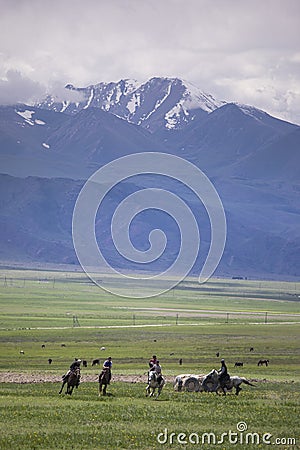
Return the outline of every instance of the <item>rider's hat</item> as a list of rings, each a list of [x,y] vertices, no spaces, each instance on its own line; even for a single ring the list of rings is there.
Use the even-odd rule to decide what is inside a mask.
[[[225,362],[225,359],[221,359],[221,362]]]

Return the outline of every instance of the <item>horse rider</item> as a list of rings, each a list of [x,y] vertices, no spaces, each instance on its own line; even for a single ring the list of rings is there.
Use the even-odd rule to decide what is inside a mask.
[[[221,388],[222,388],[226,387],[226,383],[230,380],[230,376],[228,373],[224,358],[221,361],[221,367],[218,372],[218,377]]]
[[[73,362],[72,362],[68,371],[64,376],[63,374],[63,381],[67,380],[69,376],[72,372],[75,372],[78,368],[79,370],[78,383],[77,383],[76,387],[78,387],[80,382],[80,369],[81,359],[75,358]]]
[[[159,363],[159,360],[156,360],[156,362],[152,367],[150,370],[150,372],[154,372],[155,373],[157,382],[160,384],[162,380],[162,371],[161,367]]]
[[[110,356],[104,361],[103,366],[103,371],[108,371],[109,375],[108,379],[108,383],[109,385],[111,380],[112,374],[111,375],[112,362],[112,357]]]
[[[149,360],[149,364],[150,372],[152,368],[157,362],[157,356],[155,355],[153,355],[151,359]]]

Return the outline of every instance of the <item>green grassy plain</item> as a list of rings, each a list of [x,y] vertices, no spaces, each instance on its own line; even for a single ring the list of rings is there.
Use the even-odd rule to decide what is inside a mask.
[[[167,385],[158,401],[144,397],[144,384],[114,383],[110,388],[112,396],[98,398],[95,383],[83,383],[71,398],[57,396],[58,385],[50,383],[20,385],[6,384],[2,387],[0,401],[2,417],[0,444],[1,449],[94,449],[172,449],[187,448],[208,449],[217,448],[221,449],[272,448],[284,449],[291,448],[298,448],[300,423],[299,414],[299,383],[279,385],[275,383],[261,384],[257,388],[245,389],[238,398],[234,395],[220,396],[204,393],[175,393],[171,385]],[[228,437],[224,437],[224,444],[208,445],[207,437],[201,446],[203,433],[214,433],[216,441],[220,441],[222,433],[237,432],[237,425],[244,421],[248,427],[247,432],[259,434],[259,445],[240,443],[241,435],[245,440],[246,433],[238,433],[239,443],[232,445]],[[271,434],[269,442],[275,443],[275,439],[296,439],[296,445],[269,445],[262,442],[262,437],[266,432]],[[200,440],[199,445],[192,444],[184,445],[177,442],[178,433],[184,433],[195,442],[196,436],[191,433],[196,433]],[[164,433],[167,428],[167,443],[159,443],[157,439],[160,433]],[[170,433],[176,433],[176,438],[170,441]],[[161,442],[165,440],[164,435],[159,437]]]
[[[145,300],[119,297],[109,294],[93,284],[81,273],[22,271],[1,271],[0,276],[0,375],[9,373],[46,376],[57,380],[67,369],[74,357],[88,360],[88,368],[82,368],[82,383],[71,397],[58,395],[59,383],[0,383],[1,428],[0,449],[106,449],[213,448],[226,449],[269,448],[268,443],[252,444],[223,442],[218,444],[201,443],[201,433],[212,432],[220,439],[222,433],[237,430],[237,422],[247,422],[249,432],[272,433],[272,439],[281,438],[282,443],[272,447],[281,449],[300,448],[299,424],[300,350],[300,320],[299,283],[214,279],[203,285],[198,285],[196,280],[188,279],[173,290],[161,296]],[[113,356],[113,374],[143,375],[147,369],[147,361],[154,352],[159,356],[165,376],[172,377],[180,373],[206,373],[220,365],[216,352],[226,359],[230,373],[257,380],[255,389],[246,385],[238,397],[231,394],[225,397],[204,393],[175,393],[171,383],[167,383],[158,402],[145,397],[145,385],[141,383],[114,382],[110,387],[111,396],[98,398],[96,379],[100,368],[91,367],[91,359]],[[200,444],[180,444],[177,440],[178,433],[199,433]],[[176,433],[165,444],[159,443],[156,436],[167,428],[168,433]],[[269,366],[257,367],[259,358],[269,358]],[[234,368],[234,361],[244,361],[244,367]],[[95,382],[83,381],[86,375],[95,376]],[[287,437],[296,439],[296,443],[286,442]],[[183,359],[183,366],[178,364],[179,357]],[[52,365],[48,365],[48,357],[53,359]]]

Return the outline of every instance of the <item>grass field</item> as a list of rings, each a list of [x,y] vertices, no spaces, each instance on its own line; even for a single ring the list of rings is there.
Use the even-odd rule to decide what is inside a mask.
[[[27,381],[48,380],[40,383],[12,383],[2,382],[0,387],[1,427],[0,449],[102,449],[217,448],[222,449],[269,448],[268,438],[262,443],[263,433],[270,433],[273,447],[282,449],[300,448],[299,424],[300,394],[300,320],[299,283],[214,279],[202,286],[190,278],[171,291],[159,297],[143,300],[113,296],[94,285],[82,273],[23,271],[1,271],[0,277],[1,312],[0,317],[0,378],[6,381],[22,373]],[[144,376],[149,358],[154,353],[158,354],[165,375],[170,379],[180,373],[207,373],[213,368],[219,368],[221,356],[225,358],[230,373],[257,380],[254,388],[246,386],[238,397],[229,393],[226,397],[205,393],[175,393],[171,383],[167,383],[158,402],[145,397],[145,384],[114,381],[109,388],[111,396],[98,398],[97,378],[99,368],[91,367],[91,359],[113,356],[113,375]],[[60,377],[68,368],[74,357],[88,360],[88,367],[82,369],[82,383],[72,397],[58,396]],[[245,422],[249,429],[236,435],[238,422]],[[259,358],[269,358],[269,366],[257,367]],[[247,432],[256,434],[247,438],[257,440],[252,443],[245,442]],[[234,368],[235,361],[243,361],[244,367]],[[183,366],[178,365],[179,357],[183,359]],[[52,365],[48,365],[48,357],[53,359]]]

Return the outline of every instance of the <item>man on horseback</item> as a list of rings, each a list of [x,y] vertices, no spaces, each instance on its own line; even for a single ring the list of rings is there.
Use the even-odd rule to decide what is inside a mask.
[[[162,376],[162,372],[161,367],[158,360],[156,360],[156,362],[150,369],[148,373],[148,381],[146,389],[146,395],[149,396],[147,395],[153,396],[154,394],[155,389],[158,389],[158,392],[156,398],[158,398],[165,383],[165,381],[163,377]]]
[[[150,368],[150,372],[154,372],[155,373],[157,382],[160,384],[162,380],[162,370],[158,360],[156,360],[156,363]]]
[[[105,373],[103,372],[108,371],[108,384],[110,384],[112,373],[111,375],[112,361],[112,357],[109,356],[104,362],[103,365],[103,369],[102,373]]]
[[[223,390],[225,388],[228,381],[230,381],[230,376],[228,373],[224,358],[221,361],[221,367],[219,371],[218,372],[218,377],[220,385],[220,386]]]
[[[77,389],[80,383],[80,369],[81,359],[75,358],[75,359],[71,364],[69,369],[67,373],[62,376],[63,381],[67,381],[69,377],[69,375],[73,372],[75,373],[77,370],[78,368],[78,380],[76,386]]]

